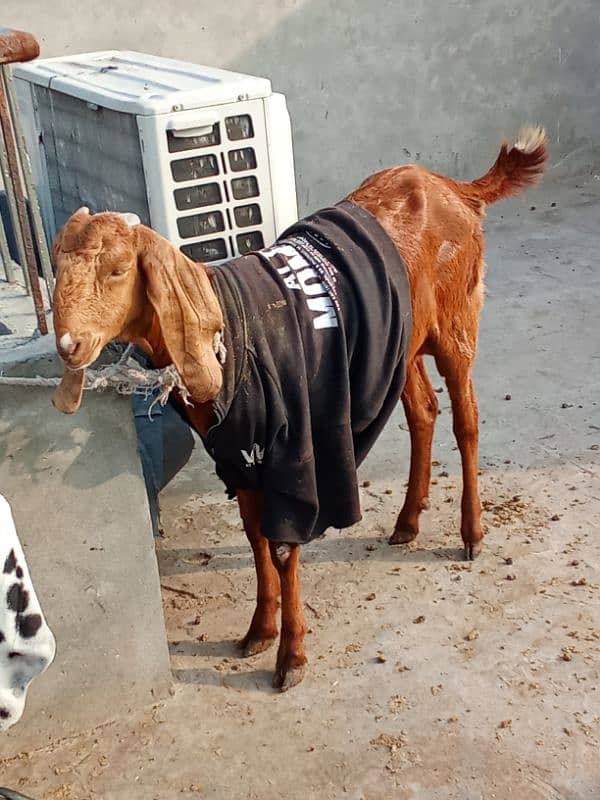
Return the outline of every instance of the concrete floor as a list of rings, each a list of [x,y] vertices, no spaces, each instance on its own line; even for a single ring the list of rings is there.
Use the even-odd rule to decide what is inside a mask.
[[[310,668],[304,683],[282,696],[269,689],[274,651],[242,661],[232,643],[244,633],[253,610],[253,564],[232,503],[225,503],[205,457],[200,452],[164,495],[166,535],[158,550],[175,681],[171,696],[151,709],[78,737],[0,764],[0,782],[17,787],[39,800],[99,798],[106,800],[174,800],[178,798],[322,800],[468,800],[515,797],[521,800],[591,800],[600,796],[600,699],[598,690],[600,643],[600,270],[600,182],[591,178],[551,184],[524,199],[491,210],[488,222],[488,299],[482,318],[480,351],[475,372],[481,415],[481,485],[488,531],[482,556],[472,565],[459,560],[459,461],[452,436],[447,393],[440,393],[442,411],[436,433],[432,509],[424,515],[422,536],[410,547],[390,548],[385,542],[402,499],[407,472],[408,436],[400,409],[360,474],[371,482],[363,497],[364,521],[349,531],[331,533],[304,551],[303,588],[310,631],[307,640]]]
[[[3,278],[2,265],[0,261],[0,316],[0,323],[4,325],[3,334],[0,338],[0,354],[27,345],[36,334],[37,323],[33,308],[33,299],[26,293],[21,273],[17,272],[17,282],[10,284]],[[40,281],[46,313],[50,316],[47,292],[44,283]],[[17,265],[14,265],[15,273],[19,269]]]

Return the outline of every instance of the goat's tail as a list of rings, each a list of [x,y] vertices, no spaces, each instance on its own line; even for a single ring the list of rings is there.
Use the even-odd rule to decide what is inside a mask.
[[[522,129],[516,142],[510,149],[507,142],[503,143],[498,158],[486,174],[470,183],[459,184],[459,191],[470,199],[488,205],[503,199],[520,194],[522,190],[536,184],[543,174],[548,155],[548,142],[545,130],[540,127],[527,127]]]

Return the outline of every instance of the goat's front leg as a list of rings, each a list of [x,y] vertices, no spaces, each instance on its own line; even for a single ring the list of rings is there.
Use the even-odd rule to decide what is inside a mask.
[[[407,491],[404,503],[396,522],[394,531],[389,540],[390,544],[407,543],[415,539],[419,532],[419,518],[422,511],[429,507],[428,498],[431,474],[431,454],[434,429],[438,411],[437,399],[425,369],[423,358],[417,355],[410,364],[407,373],[407,378],[402,398],[409,429],[411,442],[410,471]]]
[[[272,561],[268,541],[262,536],[261,525],[263,506],[263,497],[261,493],[250,491],[237,491],[237,498],[245,531],[252,548],[255,562],[257,585],[257,597],[256,608],[248,632],[239,644],[245,657],[252,656],[264,651],[272,645],[278,634],[276,616],[280,586],[279,575]]]
[[[300,554],[300,546],[296,544],[285,544],[270,542],[271,558],[281,581],[281,635],[273,683],[273,687],[285,691],[298,684],[304,677],[307,660],[304,649],[304,639],[306,631],[302,607],[299,576]]]

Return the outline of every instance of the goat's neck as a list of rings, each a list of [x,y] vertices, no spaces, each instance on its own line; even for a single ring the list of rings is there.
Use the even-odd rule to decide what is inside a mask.
[[[120,338],[124,341],[138,346],[150,357],[155,368],[161,369],[171,364],[172,360],[163,337],[158,318],[153,310],[149,310],[142,320],[137,320],[135,324],[130,326],[124,330]],[[211,402],[202,404],[185,405],[179,391],[175,389],[172,394],[173,400],[200,436],[204,436],[214,421],[213,406]]]
[[[161,369],[172,363],[160,326],[158,318],[153,309],[149,308],[141,318],[137,319],[124,330],[119,338],[126,342],[140,347],[151,360],[155,368]]]

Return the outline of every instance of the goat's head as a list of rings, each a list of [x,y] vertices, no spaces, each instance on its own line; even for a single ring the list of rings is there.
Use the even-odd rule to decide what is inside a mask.
[[[53,399],[55,406],[64,413],[73,413],[80,406],[85,370],[98,356],[105,345],[114,338],[139,343],[152,355],[157,347],[166,350],[193,399],[200,403],[214,399],[222,384],[221,368],[214,350],[215,335],[223,329],[223,316],[204,267],[193,263],[162,237],[141,224],[135,215],[114,213],[90,214],[86,207],[73,214],[56,238],[52,250],[56,276],[53,308],[57,349],[66,366],[63,380]]]

